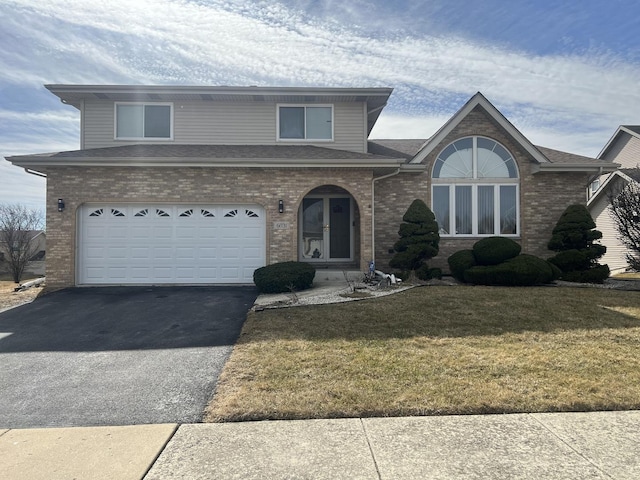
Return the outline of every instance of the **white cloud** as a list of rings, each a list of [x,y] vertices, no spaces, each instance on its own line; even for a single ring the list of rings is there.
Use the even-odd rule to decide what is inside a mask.
[[[45,83],[153,83],[255,85],[392,86],[396,89],[371,136],[376,138],[429,137],[477,91],[482,91],[533,143],[588,155],[596,155],[620,123],[639,123],[640,91],[636,86],[640,73],[639,57],[604,49],[573,49],[551,55],[531,52],[504,42],[493,44],[446,31],[456,20],[444,2],[412,2],[410,10],[395,18],[374,18],[376,13],[388,13],[392,8],[382,3],[367,7],[369,2],[292,0],[294,7],[267,1],[114,0],[106,2],[79,0],[19,0],[0,4],[3,28],[0,32],[0,84],[23,90],[21,108],[0,110],[0,155],[29,153],[78,148],[79,112],[59,104],[59,110],[33,105],[31,94]],[[425,15],[423,29],[402,28],[410,19],[415,26],[419,14]]]

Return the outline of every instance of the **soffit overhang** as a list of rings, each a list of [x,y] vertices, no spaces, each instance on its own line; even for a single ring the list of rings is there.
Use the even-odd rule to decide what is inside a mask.
[[[45,86],[50,92],[59,97],[62,102],[80,109],[84,100],[101,100],[131,102],[227,102],[306,103],[367,103],[367,113],[368,133],[370,133],[394,88],[334,88],[312,87],[264,87],[252,86],[244,87],[222,86],[144,85],[85,85],[49,84]]]

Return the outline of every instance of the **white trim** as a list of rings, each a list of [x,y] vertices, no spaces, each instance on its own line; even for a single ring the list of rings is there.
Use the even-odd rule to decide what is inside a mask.
[[[335,142],[335,131],[334,127],[335,119],[335,109],[334,104],[298,103],[295,104],[279,103],[276,106],[276,141],[280,143],[298,143],[302,142],[309,143],[320,143]],[[299,107],[304,108],[304,132],[305,138],[300,139],[280,138],[280,107]],[[325,139],[307,138],[307,122],[306,120],[307,116],[306,109],[310,106],[312,108],[317,107],[331,108],[331,138]]]
[[[525,150],[539,163],[549,163],[548,159],[512,124],[479,92],[478,92],[446,123],[429,139],[409,163],[420,163],[449,135],[476,106],[481,106],[494,121],[495,121]]]
[[[446,145],[440,151],[432,165],[431,172],[431,178],[435,181],[444,181],[465,182],[474,181],[481,183],[488,181],[495,182],[495,177],[484,177],[480,178],[477,176],[478,172],[478,148],[477,143],[478,138],[489,140],[502,147],[510,156],[516,171],[516,177],[499,177],[501,182],[503,181],[508,182],[508,180],[520,180],[520,174],[519,167],[511,151],[500,142],[490,137],[482,135],[468,135],[470,136],[461,137]],[[434,178],[433,175],[437,162],[445,149],[461,140],[469,138],[472,139],[472,178],[460,177],[442,177]]]
[[[349,262],[354,261],[355,241],[354,237],[355,229],[354,225],[355,201],[352,195],[348,193],[337,193],[335,194],[309,194],[304,196],[299,208],[298,217],[298,256],[299,260],[314,264],[321,263],[332,263]],[[303,209],[304,199],[315,198],[323,200],[323,224],[329,224],[330,220],[330,198],[349,198],[349,213],[350,251],[349,258],[330,258],[330,231],[323,231],[323,241],[326,251],[326,257],[318,259],[304,257],[303,252],[304,247],[303,234],[304,223],[303,220]]]
[[[494,236],[502,236],[512,238],[518,238],[521,236],[520,221],[520,186],[518,183],[510,182],[494,182],[492,183],[477,183],[473,182],[457,183],[453,182],[443,183],[433,183],[431,187],[431,208],[435,213],[434,196],[433,198],[434,186],[449,187],[449,230],[455,233],[440,233],[440,237],[445,238],[478,238]],[[482,234],[478,233],[478,224],[477,213],[478,209],[477,194],[479,186],[490,186],[494,187],[494,230],[492,233]],[[516,189],[516,234],[504,234],[500,232],[500,196],[499,189],[503,186],[514,186]],[[467,186],[471,187],[471,199],[472,203],[471,208],[471,221],[472,233],[456,234],[455,188],[461,186]]]
[[[167,141],[173,141],[174,137],[174,104],[170,102],[114,102],[114,130],[113,132],[114,140],[123,141],[131,141],[129,140],[140,141],[158,142]],[[170,137],[117,137],[117,109],[119,105],[140,105],[144,107],[147,106],[170,106]],[[144,133],[144,109],[143,107],[143,135]]]
[[[636,138],[640,139],[640,134],[637,133],[627,128],[623,125],[620,125],[616,131],[608,141],[600,152],[596,158],[601,159],[609,148],[615,142],[617,138],[620,133],[626,133]]]
[[[618,170],[617,170],[607,177],[607,178],[599,187],[597,191],[587,200],[587,207],[591,206],[608,188],[610,183],[612,183],[617,176],[624,181],[628,183],[635,182],[633,178]]]

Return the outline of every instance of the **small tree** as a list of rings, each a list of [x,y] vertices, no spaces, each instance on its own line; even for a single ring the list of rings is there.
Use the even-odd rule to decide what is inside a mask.
[[[577,204],[568,206],[561,216],[552,232],[552,237],[548,244],[549,249],[558,252],[555,256],[548,260],[562,271],[561,279],[569,281],[602,283],[609,275],[609,266],[600,264],[596,261],[606,253],[606,247],[594,242],[602,237],[602,233],[595,229],[596,225],[587,209],[584,205]]]
[[[395,254],[390,261],[390,266],[406,272],[415,271],[420,279],[427,279],[435,275],[427,267],[425,262],[438,254],[440,236],[437,222],[433,213],[422,200],[416,199],[412,203],[403,216],[403,222],[400,226],[399,231],[400,238],[394,245]]]
[[[24,273],[25,268],[31,258],[35,255],[37,248],[37,244],[33,240],[35,235],[35,231],[41,228],[42,224],[42,214],[37,211],[30,210],[23,205],[16,204],[12,205],[0,205],[0,249],[4,251],[4,257],[14,282],[19,283]]]
[[[615,224],[620,241],[629,249],[626,255],[628,265],[635,271],[640,271],[640,167],[637,167],[631,177],[638,180],[626,184],[612,190],[609,195],[610,207],[610,214]]]

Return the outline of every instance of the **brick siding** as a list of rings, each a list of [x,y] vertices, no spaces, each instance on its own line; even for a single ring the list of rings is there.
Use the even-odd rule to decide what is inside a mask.
[[[372,171],[367,169],[259,168],[178,168],[160,167],[156,168],[134,167],[56,167],[43,170],[48,174],[47,205],[47,283],[49,288],[61,288],[75,285],[76,217],[79,207],[85,203],[174,203],[197,204],[232,203],[257,204],[265,207],[267,231],[266,260],[271,263],[298,259],[298,210],[304,196],[319,186],[330,185],[346,190],[355,200],[355,239],[358,243],[355,248],[356,260],[359,265],[366,265],[371,257],[371,185]],[[290,229],[274,229],[274,222],[289,222]],[[57,212],[57,198],[65,199],[65,212]],[[284,213],[278,213],[278,202],[281,198],[284,203]]]
[[[388,270],[388,263],[392,255],[389,251],[398,238],[398,230],[403,215],[413,200],[419,197],[431,208],[431,172],[435,159],[446,146],[458,139],[466,136],[479,135],[494,139],[506,147],[513,156],[518,166],[520,179],[520,237],[515,239],[523,246],[523,252],[547,258],[551,253],[546,246],[550,239],[552,230],[563,211],[569,204],[586,202],[585,190],[589,175],[582,173],[552,173],[544,172],[532,173],[532,167],[537,162],[512,139],[508,133],[478,106],[422,161],[427,170],[417,174],[403,174],[379,181],[375,187],[375,248],[377,267]],[[457,251],[470,248],[479,238],[446,238],[441,238],[439,254],[428,263],[448,272],[447,257]]]

